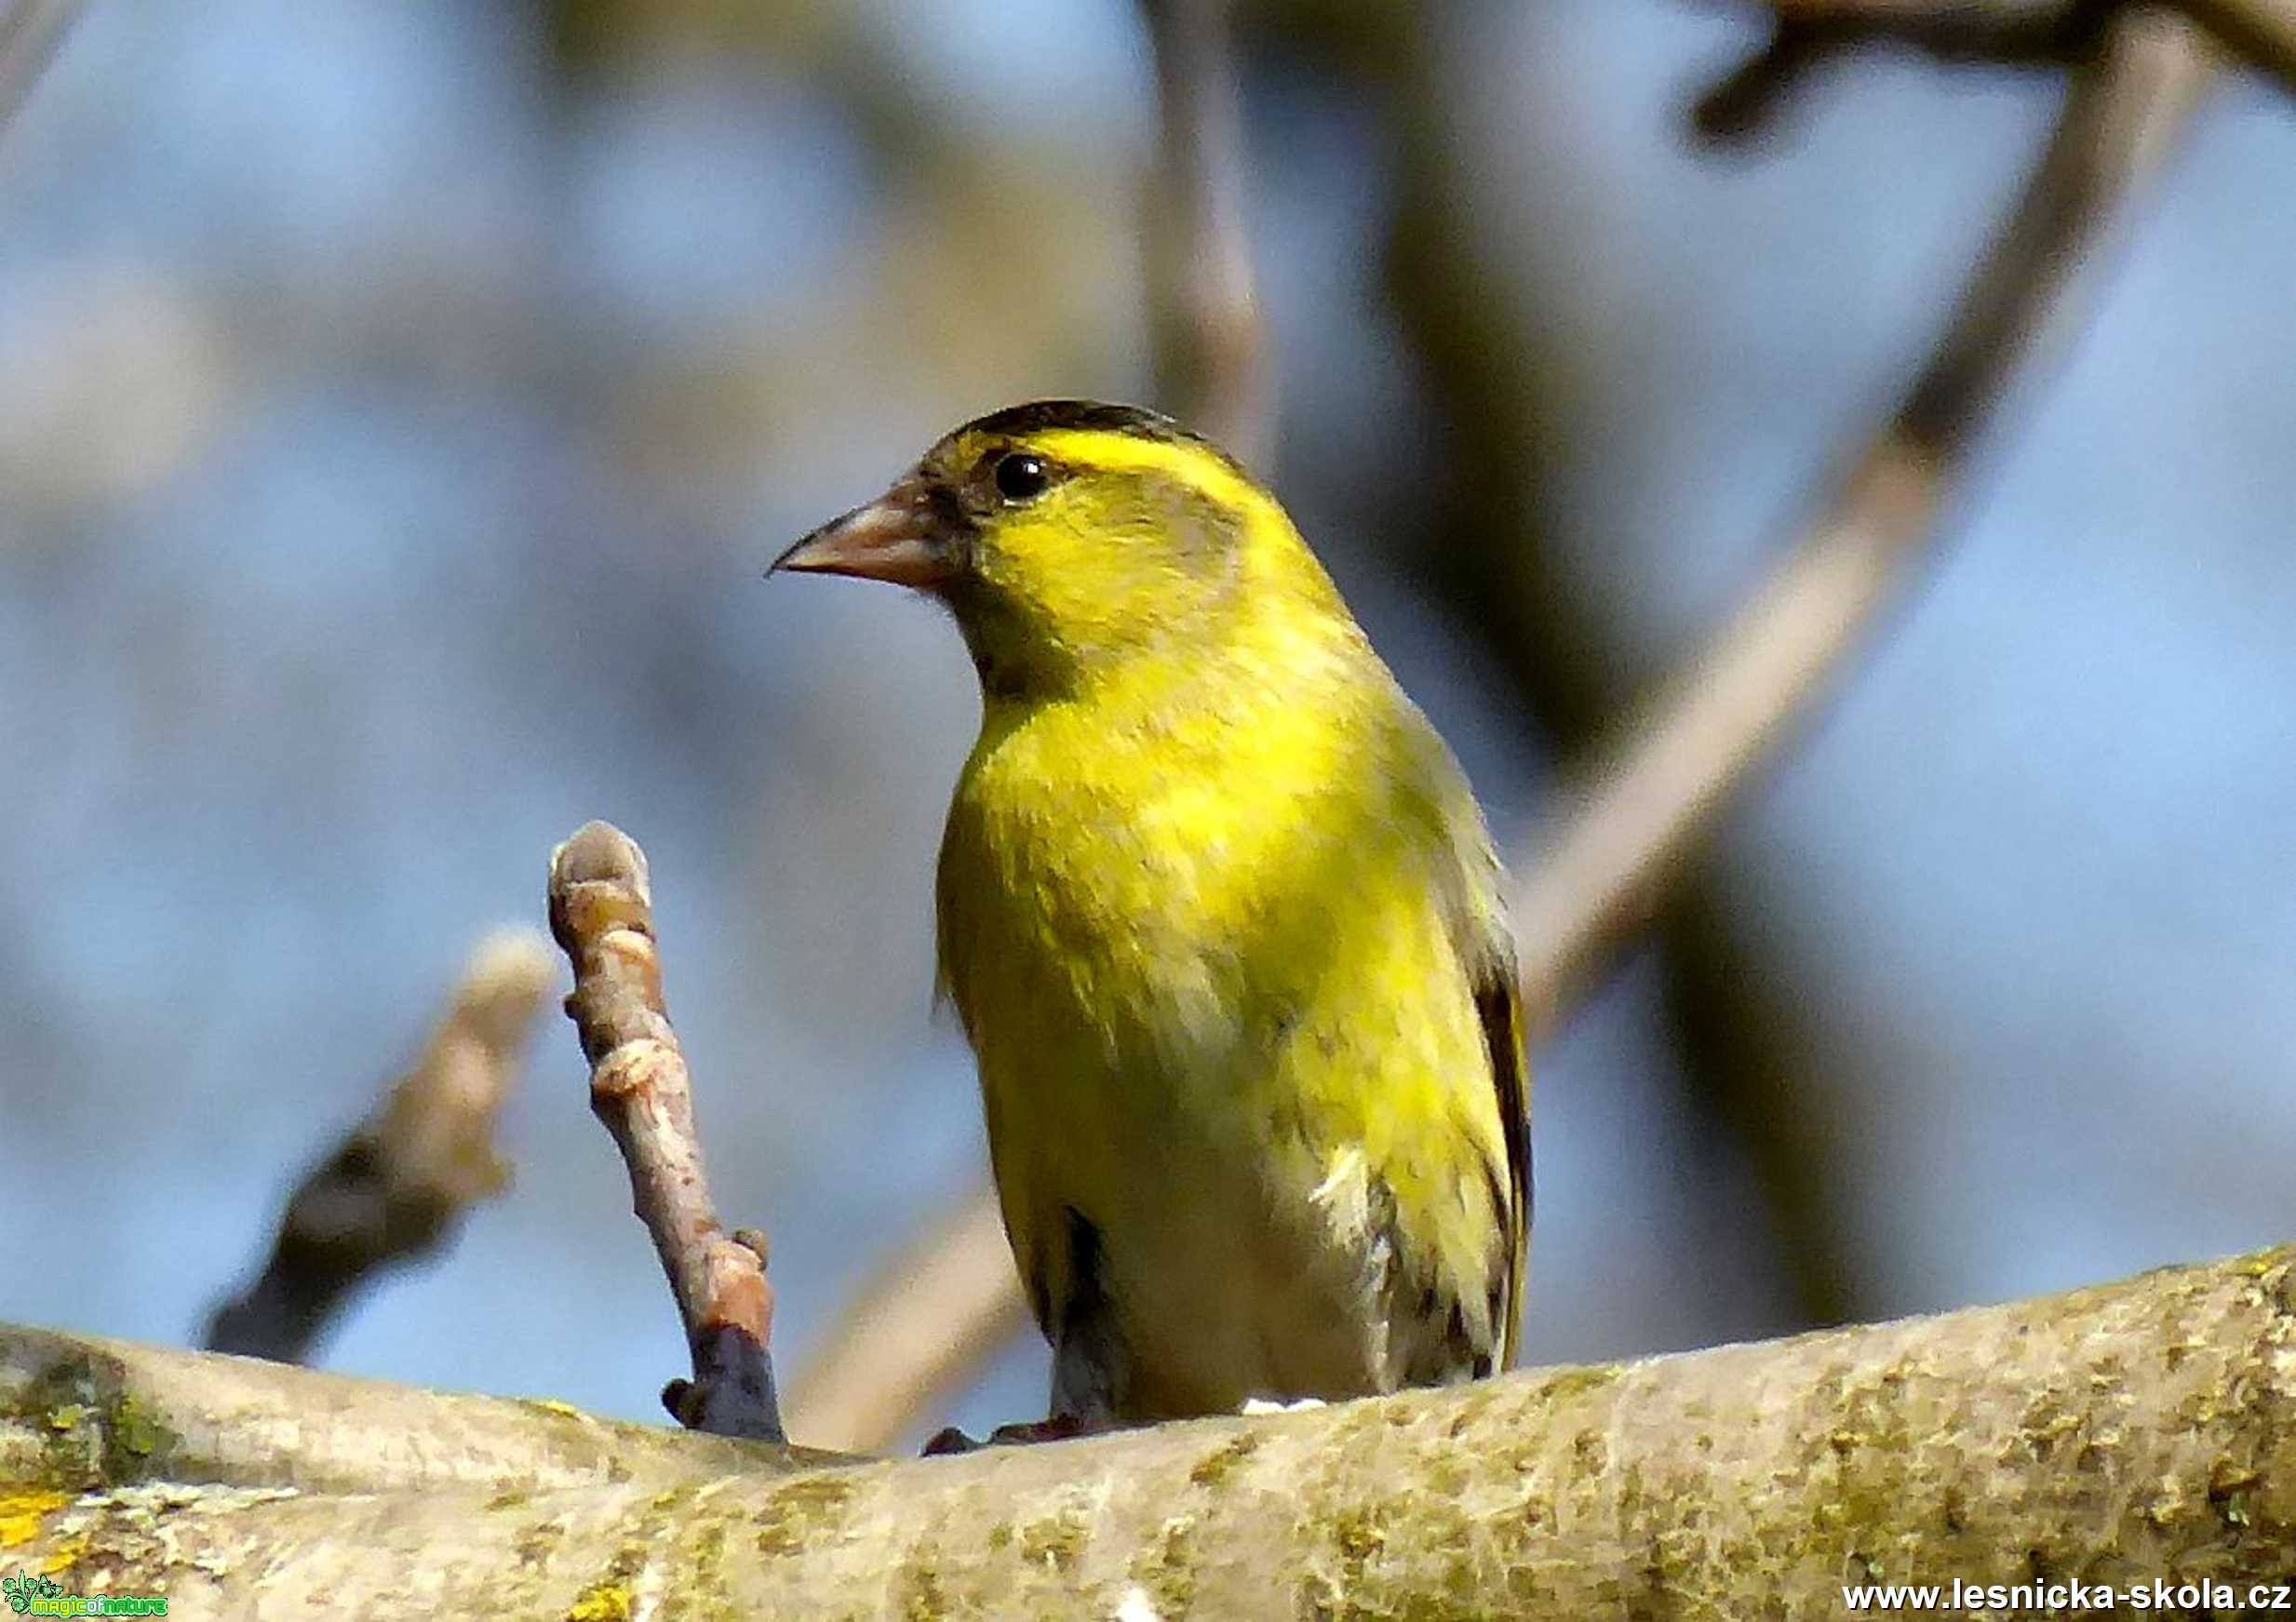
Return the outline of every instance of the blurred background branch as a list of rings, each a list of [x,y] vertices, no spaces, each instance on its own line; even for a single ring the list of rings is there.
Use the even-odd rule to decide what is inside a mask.
[[[1798,5],[1780,0],[1769,38],[1762,47],[1699,98],[1691,114],[1695,130],[1714,141],[1739,141],[1768,127],[1816,71],[1833,63],[1852,50],[1891,45],[1917,49],[1943,62],[2003,65],[2066,64],[2092,49],[2108,8],[2090,0],[2013,1],[1996,5],[1910,6],[1892,0]]]
[[[444,1018],[413,1068],[387,1091],[374,1111],[290,1195],[265,1267],[246,1291],[215,1310],[201,1343],[208,1349],[300,1363],[364,1284],[383,1271],[430,1254],[450,1241],[466,1209],[509,1186],[511,1169],[493,1143],[496,1121],[512,1091],[550,984],[551,961],[546,944],[531,930],[513,930],[490,937],[474,950]]]
[[[920,1233],[860,1287],[814,1345],[789,1387],[791,1433],[809,1445],[856,1453],[881,1453],[922,1420],[940,1412],[994,1355],[1032,1327],[994,1191],[983,1187]]]
[[[0,130],[6,127],[49,61],[86,0],[0,0]]]
[[[1766,0],[1776,19],[1768,44],[1702,98],[1693,119],[1702,134],[1722,139],[1742,138],[1766,123],[1810,71],[1853,48],[1892,45],[1918,50],[1944,62],[2009,64],[2078,61],[2092,51],[2105,20],[2116,12],[2142,9],[2147,0]],[[2162,8],[2180,12],[2211,34],[2227,53],[2296,92],[2296,4],[2289,0],[2158,0]]]
[[[1744,1156],[1765,1201],[1787,1297],[1746,1327],[1758,1334],[1872,1317],[1876,1307],[1836,1183],[1844,1127],[1826,1100],[1803,1088],[1770,1007],[1798,994],[1766,978],[1741,940],[1753,925],[1688,861],[1752,770],[1767,762],[1841,664],[1904,603],[1962,474],[1962,453],[2045,328],[2069,319],[2068,279],[2092,269],[2114,201],[2157,160],[2167,131],[2182,126],[2193,80],[2190,45],[2144,45],[2167,25],[2139,8],[2112,18],[2095,48],[2057,37],[2052,47],[2093,61],[2106,38],[2115,60],[2101,76],[2078,71],[2048,147],[1895,416],[1860,452],[1740,612],[1657,700],[1639,700],[1601,678],[1621,664],[1613,631],[1574,581],[1525,492],[1524,448],[1553,445],[1564,430],[1546,395],[1570,396],[1562,375],[1522,385],[1526,355],[1553,355],[1551,338],[1519,331],[1486,292],[1493,268],[1466,257],[1465,200],[1442,135],[1448,82],[1424,53],[1410,54],[1402,89],[1422,212],[1395,231],[1398,302],[1437,373],[1461,470],[1458,503],[1444,528],[1480,540],[1433,578],[1513,677],[1522,704],[1565,752],[1587,758],[1585,800],[1521,863],[1517,917],[1533,1028],[1551,1030],[1595,986],[1618,949],[1651,928],[1691,1106],[1714,1137]],[[2003,27],[2036,9],[2013,6],[1985,14]],[[2017,60],[2029,60],[2038,34],[2017,36]]]
[[[2289,0],[2179,0],[2178,8],[2211,33],[2225,51],[2258,71],[2276,78],[2284,88],[2296,93],[2296,4]]]
[[[1773,754],[1847,657],[1903,597],[1952,498],[1965,453],[2021,367],[2074,316],[2075,275],[2094,275],[2123,200],[2155,168],[2195,105],[2208,72],[2188,29],[2159,17],[2134,13],[2107,22],[2098,67],[2075,74],[2048,148],[1907,396],[1761,589],[1693,667],[1631,727],[1560,827],[1516,853],[1516,918],[1530,1037],[1543,1039],[1598,985],[1625,944],[1655,919],[1731,793]],[[1017,1289],[999,1241],[993,1197],[981,1196],[905,1253],[901,1263],[873,1282],[824,1345],[795,1421],[809,1441],[859,1451],[879,1450],[965,1378],[1021,1316]],[[1796,1233],[1829,1229],[1805,1187],[1820,1158],[1792,1143],[1764,1159]],[[1807,1303],[1831,1317],[1845,1295],[1811,1240],[1801,1263]],[[894,1325],[937,1321],[952,1326],[937,1345],[891,1333]],[[919,1280],[935,1280],[929,1315],[920,1312]],[[1459,234],[1434,229],[1419,240],[1457,241]],[[1484,343],[1478,355],[1497,363],[1505,347]]]
[[[1232,0],[1140,0],[1151,42],[1158,94],[1159,142],[1151,205],[1144,223],[1159,403],[1255,468],[1267,468],[1274,447],[1276,373],[1256,289],[1246,209],[1247,164]]]
[[[2189,28],[2162,17],[2131,12],[2107,23],[2101,67],[2074,74],[2046,153],[1964,291],[1946,328],[1898,411],[1860,453],[1807,528],[1786,543],[1784,562],[1703,656],[1631,731],[1618,757],[1594,772],[1584,800],[1524,864],[1515,905],[1531,1029],[1542,1032],[1585,994],[1625,941],[1652,921],[1728,795],[1765,759],[1911,585],[1954,496],[1967,455],[2013,379],[2078,316],[2127,196],[2155,168],[2196,105],[2209,65]]]

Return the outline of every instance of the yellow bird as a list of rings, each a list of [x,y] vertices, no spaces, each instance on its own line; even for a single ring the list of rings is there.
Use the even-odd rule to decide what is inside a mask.
[[[1393,678],[1278,503],[1220,449],[1153,412],[1077,401],[1045,401],[998,411],[952,432],[882,496],[804,537],[773,568],[901,583],[945,603],[971,651],[983,692],[982,730],[956,787],[939,859],[937,919],[941,977],[976,1056],[1001,1213],[1030,1302],[1054,1351],[1052,1414],[1088,1428],[1233,1410],[1247,1401],[1346,1397],[1487,1375],[1512,1358],[1530,1207],[1526,1066],[1501,873],[1483,820],[1453,755]]]

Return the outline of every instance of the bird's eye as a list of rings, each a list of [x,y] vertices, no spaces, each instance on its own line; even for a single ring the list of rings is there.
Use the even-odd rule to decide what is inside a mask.
[[[1028,502],[1043,492],[1049,482],[1049,474],[1044,462],[1037,457],[1024,452],[1016,452],[1003,456],[995,465],[993,478],[999,494],[1006,501],[1015,503]]]

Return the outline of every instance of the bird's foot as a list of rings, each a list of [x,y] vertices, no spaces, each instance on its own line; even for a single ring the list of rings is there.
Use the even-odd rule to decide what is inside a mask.
[[[922,1451],[924,1457],[963,1454],[990,1446],[1021,1445],[1074,1439],[1111,1428],[1104,1424],[1094,1424],[1073,1414],[1054,1414],[1041,1421],[1003,1425],[992,1432],[987,1441],[976,1441],[956,1427],[946,1428],[928,1441]]]

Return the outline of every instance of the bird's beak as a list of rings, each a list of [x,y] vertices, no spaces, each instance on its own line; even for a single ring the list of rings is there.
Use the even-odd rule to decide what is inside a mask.
[[[839,574],[928,589],[947,580],[955,570],[952,550],[944,541],[927,492],[918,480],[905,480],[874,503],[858,507],[803,537],[776,559],[767,573],[786,571]]]

